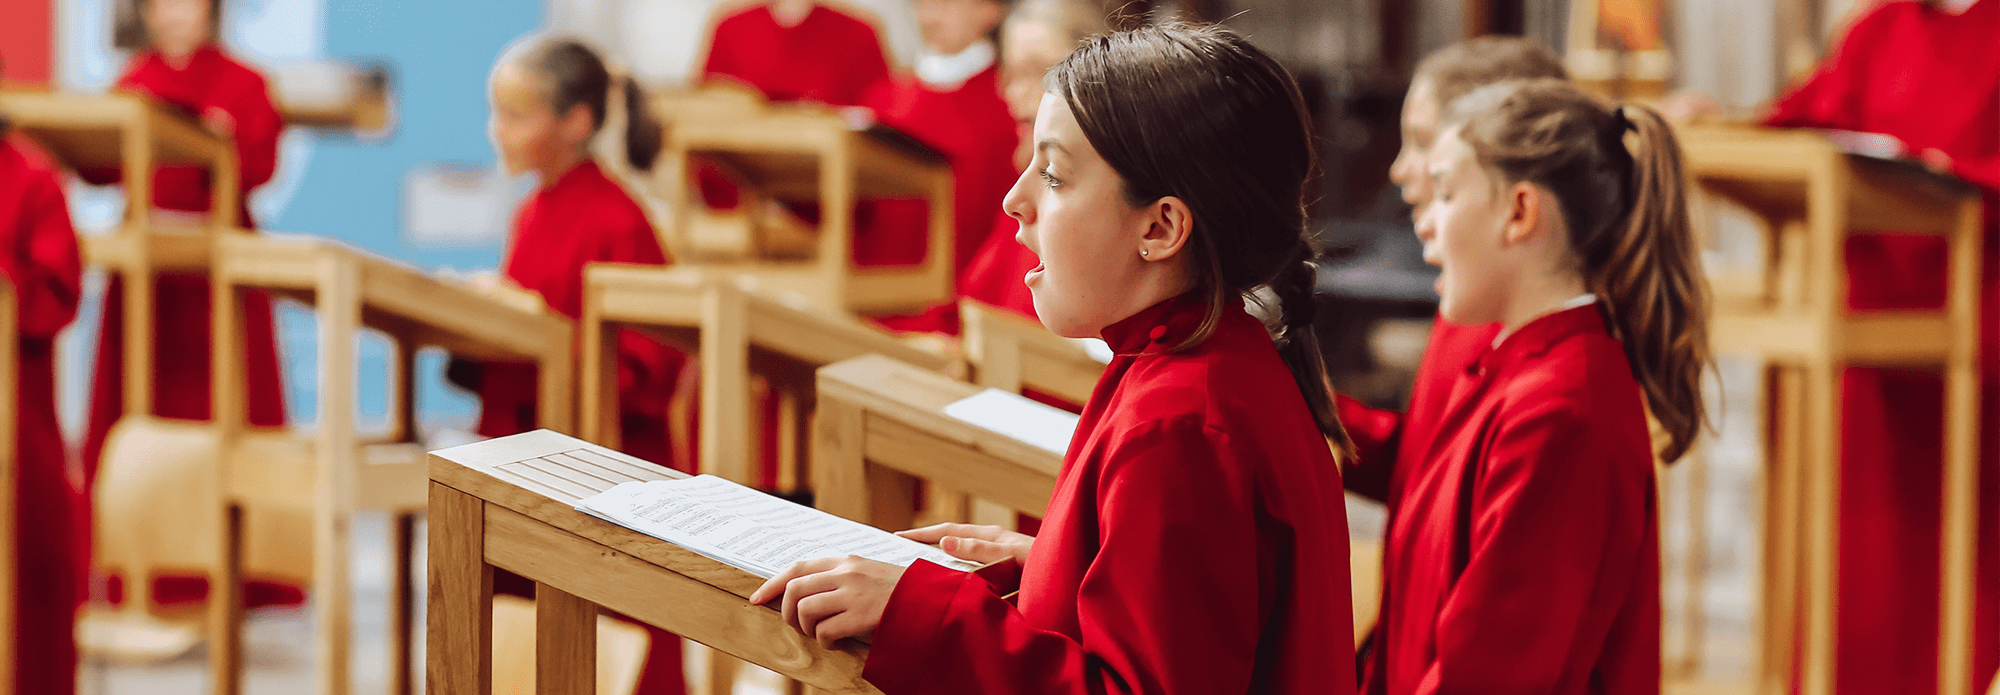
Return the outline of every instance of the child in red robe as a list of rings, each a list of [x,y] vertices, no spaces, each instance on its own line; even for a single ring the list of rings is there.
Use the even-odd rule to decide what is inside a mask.
[[[889,76],[888,61],[872,21],[812,0],[774,0],[751,4],[720,15],[710,37],[701,73],[703,82],[730,81],[751,87],[773,102],[809,102],[835,106],[858,106],[870,88]],[[694,178],[705,205],[714,209],[732,209],[741,203],[737,187],[718,166],[703,159],[694,162]]]
[[[1003,26],[1000,71],[1003,97],[1015,122],[1016,144],[1011,167],[1016,174],[1026,169],[1033,156],[1032,127],[1043,91],[1042,77],[1085,38],[1108,30],[1100,5],[1079,0],[1025,0],[1014,7]],[[985,240],[958,275],[957,295],[1034,318],[1032,297],[1022,279],[1039,262],[1016,237],[1020,225],[1003,210],[997,212]],[[926,330],[957,336],[960,330],[956,300],[934,307],[920,317],[885,319],[882,323],[906,330]]]
[[[634,168],[649,169],[658,153],[660,128],[645,108],[646,101],[628,78],[614,78],[594,51],[572,40],[536,39],[512,47],[493,71],[490,89],[493,113],[489,129],[504,170],[511,175],[534,172],[541,184],[519,210],[503,268],[504,282],[539,295],[551,309],[574,320],[581,314],[584,270],[593,261],[661,265],[669,263],[658,237],[639,205],[590,158],[588,146],[603,124],[612,88],[622,89],[626,110],[625,154]],[[686,357],[680,352],[631,331],[621,331],[617,349],[622,447],[637,457],[664,464],[672,461],[666,410]],[[529,363],[489,362],[478,377],[482,407],[478,433],[485,436],[503,436],[536,429],[537,369]],[[649,626],[650,648],[637,693],[661,695],[685,692],[679,638]]]
[[[261,74],[233,58],[213,42],[220,0],[145,0],[140,3],[144,51],[134,56],[117,85],[176,107],[234,141],[240,174],[238,218],[243,228],[256,228],[247,205],[250,191],[270,180],[275,170],[278,138],[283,125]],[[210,419],[210,287],[205,274],[165,273],[155,276],[155,333],[138,341],[154,350],[153,414],[161,417],[190,420]],[[113,276],[106,290],[83,455],[87,495],[108,433],[124,412],[124,278]],[[246,292],[242,316],[246,338],[248,419],[254,426],[279,427],[286,422],[271,303],[266,295]],[[199,167],[162,166],[154,174],[152,207],[169,210],[211,214],[210,175]],[[208,591],[206,577],[156,577],[153,597],[162,605],[202,600]],[[299,588],[252,580],[244,588],[248,606],[300,603],[304,597]],[[115,169],[78,172],[91,183],[117,182],[121,173]],[[113,600],[122,594],[122,585],[113,583]],[[127,201],[130,206],[146,206],[148,201]]]
[[[0,278],[10,284],[18,331],[14,391],[16,442],[0,442],[15,449],[15,538],[6,539],[15,551],[13,654],[3,655],[13,663],[13,693],[73,693],[76,689],[75,613],[80,601],[82,543],[71,534],[83,531],[67,523],[85,503],[69,475],[67,452],[57,418],[55,379],[55,337],[75,318],[81,294],[81,264],[63,188],[52,162],[25,140],[8,135],[4,116],[0,116]]]
[[[1990,683],[2000,667],[2000,454],[2000,306],[2000,241],[2000,0],[1941,0],[1937,2],[1883,2],[1858,18],[1829,62],[1773,104],[1765,120],[1768,125],[1864,131],[1891,135],[1933,166],[1977,185],[1986,197],[1981,342],[1984,381],[1974,638],[1974,684]],[[1937,660],[1940,513],[1937,498],[1942,480],[1942,381],[1934,371],[1850,367],[1843,376],[1836,690],[1843,693],[1934,692]],[[1941,309],[1945,302],[1946,252],[1942,238],[1881,232],[1847,238],[1848,306],[1856,310]]]
[[[993,217],[1017,171],[1011,160],[1018,137],[1014,120],[1001,94],[995,45],[989,38],[1006,14],[1006,7],[998,0],[916,0],[924,48],[911,75],[900,75],[880,84],[863,100],[880,122],[912,136],[945,156],[954,176],[952,269],[955,274],[963,271],[993,229]],[[918,263],[927,252],[929,225],[927,206],[913,199],[875,202],[856,231],[853,260],[861,266]],[[893,326],[907,330],[936,330],[932,327]]]
[[[1216,28],[1150,27],[1093,39],[1055,69],[1036,122],[1036,158],[1005,200],[1042,264],[1027,278],[1041,319],[1058,335],[1103,337],[1118,353],[1085,408],[1039,537],[948,524],[906,533],[969,559],[998,563],[972,574],[918,561],[908,569],[854,558],[804,561],[770,580],[750,598],[757,603],[782,597],[786,619],[823,642],[873,635],[864,677],[887,693],[1345,693],[1353,687],[1347,536],[1335,450],[1347,449],[1311,327],[1313,270],[1302,199],[1313,156],[1301,100],[1287,72],[1229,30]],[[1247,315],[1241,296],[1264,285],[1278,298],[1271,328]],[[1216,104],[1215,118],[1189,122],[1178,115]]]
[[[1426,356],[1408,416],[1400,417],[1344,406],[1373,489],[1389,505],[1381,618],[1364,671],[1363,692],[1384,695],[1447,693],[1657,693],[1660,686],[1658,527],[1648,405],[1671,437],[1661,459],[1678,460],[1703,424],[1699,376],[1708,363],[1702,278],[1687,220],[1677,144],[1657,113],[1638,107],[1608,108],[1558,80],[1490,85],[1458,100],[1427,159],[1432,196],[1417,227],[1427,260],[1440,266],[1441,317],[1464,328],[1440,334]]]

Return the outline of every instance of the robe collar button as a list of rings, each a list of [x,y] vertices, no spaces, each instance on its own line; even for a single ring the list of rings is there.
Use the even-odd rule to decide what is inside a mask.
[[[1165,326],[1155,326],[1148,335],[1152,341],[1160,341],[1166,336],[1167,330]]]

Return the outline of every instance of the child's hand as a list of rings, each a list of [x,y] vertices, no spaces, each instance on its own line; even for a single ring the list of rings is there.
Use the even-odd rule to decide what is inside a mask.
[[[842,558],[826,558],[799,562],[769,580],[751,595],[750,602],[760,605],[782,597],[781,611],[786,622],[802,633],[830,649],[839,639],[871,636],[880,623],[888,601],[905,568],[856,556]]]
[[[944,523],[927,527],[898,532],[898,536],[926,543],[936,543],[949,554],[964,560],[985,564],[1011,559],[1019,563],[1026,563],[1034,542],[1034,537],[993,526],[950,523]]]
[[[211,107],[201,112],[200,119],[203,125],[214,134],[227,138],[233,136],[235,129],[234,118],[225,110],[215,107]]]
[[[1928,168],[1937,173],[1947,175],[1953,175],[1953,159],[1947,154],[1941,150],[1933,148],[1926,148],[1919,153],[1919,158]]]

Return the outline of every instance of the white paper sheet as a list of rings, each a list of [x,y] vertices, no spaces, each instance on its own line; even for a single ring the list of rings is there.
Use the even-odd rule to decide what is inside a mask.
[[[1020,395],[996,389],[988,389],[948,405],[942,411],[952,417],[1005,435],[1060,455],[1066,453],[1079,419],[1077,415],[1028,399]]]
[[[978,565],[955,559],[936,547],[905,539],[875,528],[810,508],[708,474],[679,480],[623,483],[578,502],[577,509],[675,544],[768,579],[797,561],[854,555],[905,566],[919,559],[960,570],[975,569]]]

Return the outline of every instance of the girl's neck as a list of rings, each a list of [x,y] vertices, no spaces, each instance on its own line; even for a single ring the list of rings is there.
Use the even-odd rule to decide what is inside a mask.
[[[773,18],[780,26],[788,28],[798,26],[808,17],[815,6],[814,0],[773,0],[770,6],[770,12]]]
[[[554,186],[560,179],[585,161],[588,156],[582,151],[558,158],[538,171],[540,178],[540,188],[545,190]]]
[[[1572,273],[1562,273],[1552,276],[1537,276],[1516,289],[1513,299],[1503,312],[1502,329],[1495,341],[1496,345],[1524,326],[1540,318],[1562,311],[1590,293],[1582,278]]]
[[[177,71],[186,70],[191,64],[194,57],[206,44],[202,44],[182,53],[175,53],[164,51],[158,52],[162,60],[170,69]]]

